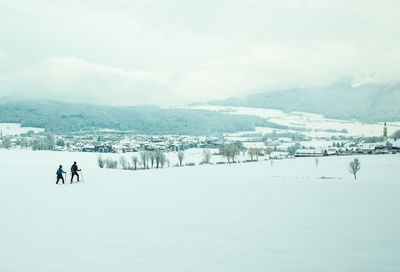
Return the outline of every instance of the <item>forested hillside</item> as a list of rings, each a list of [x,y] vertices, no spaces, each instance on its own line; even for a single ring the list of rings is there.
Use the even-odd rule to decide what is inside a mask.
[[[25,126],[45,128],[49,132],[58,133],[102,129],[112,129],[124,131],[128,130],[138,134],[176,134],[199,135],[207,135],[217,133],[254,130],[255,126],[262,126],[267,124],[266,120],[254,116],[234,115],[230,115],[217,112],[202,110],[178,109],[164,109],[154,106],[115,107],[47,101],[32,100],[28,101],[13,101],[5,98],[0,104],[0,122],[20,123]]]
[[[400,84],[369,84],[357,86],[352,86],[348,83],[337,83],[323,87],[311,87],[286,89],[275,91],[267,91],[241,98],[233,98],[225,100],[209,102],[210,104],[217,105],[245,106],[252,107],[280,109],[287,112],[294,111],[299,111],[322,114],[326,117],[344,119],[355,119],[366,122],[389,121],[400,121]]]

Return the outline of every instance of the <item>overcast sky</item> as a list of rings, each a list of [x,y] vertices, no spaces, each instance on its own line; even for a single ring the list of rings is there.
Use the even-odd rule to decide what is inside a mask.
[[[351,77],[354,83],[381,82],[392,82],[398,80],[400,73],[400,1],[336,0],[329,1],[203,0],[199,1],[179,0],[64,0],[0,0],[0,96],[12,95],[44,97],[63,100],[121,105],[148,104],[175,104],[224,98],[276,87],[327,84],[344,77]]]

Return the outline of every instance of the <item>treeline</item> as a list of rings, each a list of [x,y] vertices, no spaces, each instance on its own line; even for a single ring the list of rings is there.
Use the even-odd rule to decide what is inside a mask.
[[[129,160],[123,155],[120,156],[118,160],[109,157],[104,159],[102,155],[98,155],[97,161],[99,168],[109,168],[113,169],[120,168],[126,170],[151,169],[149,168],[163,168],[166,166],[170,167],[171,162],[166,156],[164,151],[157,149],[153,151],[143,150],[138,153],[138,155],[132,155]],[[203,149],[203,159],[201,164],[209,164],[212,155],[210,149]],[[179,163],[173,166],[184,166],[183,162],[185,155],[184,151],[180,150],[182,151],[177,152],[177,156]],[[192,166],[196,165],[192,162],[190,162],[185,164],[188,166]]]
[[[89,132],[101,129],[111,129],[121,131],[130,131],[135,134],[167,135],[171,134],[186,135],[209,135],[219,133],[226,133],[242,131],[251,131],[255,130],[255,126],[264,126],[271,125],[264,119],[259,117],[243,115],[231,115],[213,111],[185,109],[165,109],[154,106],[116,107],[69,103],[51,101],[31,100],[29,101],[9,101],[4,103],[0,103],[0,122],[5,123],[20,123],[25,127],[35,127],[44,128],[47,132],[56,133],[63,133],[83,131]]]
[[[13,137],[14,136],[3,136],[2,138],[2,142],[1,146],[7,149],[11,148],[13,143],[17,146],[21,147],[22,148],[32,148],[32,150],[54,150],[56,146],[57,145],[61,146],[65,143],[60,139],[56,141],[53,135],[49,134],[45,134],[47,135],[41,136],[37,135],[32,138],[29,138],[17,136]]]
[[[186,166],[194,166],[195,162],[188,162],[184,163],[185,155],[184,151],[178,151],[176,155],[179,162],[171,166],[171,161],[166,157],[166,153],[158,149],[153,151],[143,150],[138,153],[127,158],[124,154],[117,159],[110,157],[104,157],[100,154],[97,159],[97,163],[100,168],[107,168],[116,169],[118,168],[126,170],[142,170],[156,168],[161,168],[173,166],[175,167]],[[212,154],[210,149],[206,148],[202,150],[202,159],[199,165],[208,164],[212,164],[211,159],[213,155],[219,155],[226,158],[227,162],[218,162],[215,164],[236,163],[235,158],[242,153],[243,157],[247,153],[251,160],[245,160],[242,162],[251,162],[258,161],[260,156],[268,156],[268,159],[273,150],[269,147],[263,148],[245,148],[240,140],[233,143],[221,146],[218,153]]]

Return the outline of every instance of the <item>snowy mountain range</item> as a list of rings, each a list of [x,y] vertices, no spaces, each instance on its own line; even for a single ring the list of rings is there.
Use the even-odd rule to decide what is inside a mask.
[[[304,87],[284,89],[269,91],[262,91],[258,93],[241,98],[237,97],[233,97],[225,100],[213,101],[207,103],[213,105],[238,106],[278,109],[287,112],[298,111],[322,114],[326,117],[348,120],[353,119],[365,122],[400,121],[400,84],[373,84],[355,85],[348,82],[338,82],[327,86],[319,87]]]

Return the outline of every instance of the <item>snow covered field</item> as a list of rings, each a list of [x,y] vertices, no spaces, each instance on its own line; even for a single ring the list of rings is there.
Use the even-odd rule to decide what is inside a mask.
[[[25,127],[21,127],[21,124],[13,123],[0,123],[0,130],[3,136],[10,135],[17,135],[29,132],[30,131],[32,131],[36,133],[43,132],[44,130],[43,128]]]
[[[96,164],[97,154],[85,153],[35,152],[23,150],[0,150],[0,271],[75,271],[186,271],[241,271],[245,272],[276,271],[352,271],[400,271],[400,181],[399,176],[400,156],[359,156],[361,167],[358,180],[354,181],[346,167],[353,157],[320,157],[318,168],[313,158],[278,160],[272,164],[268,161],[230,165],[214,165],[134,171],[99,169]],[[55,186],[55,173],[60,162],[68,170],[75,159],[82,170],[85,182]],[[323,176],[333,179],[319,179]]]
[[[219,106],[201,105],[197,106],[186,107],[184,108],[200,109],[225,112],[231,114],[235,114],[252,115],[268,119],[270,122],[287,126],[290,128],[303,129],[310,130],[302,132],[306,135],[312,137],[350,136],[382,136],[383,123],[368,124],[355,121],[325,118],[323,115],[303,112],[297,112],[285,113],[279,110],[246,107],[224,106]],[[400,122],[387,122],[388,132],[390,135],[400,128]],[[270,133],[273,131],[282,131],[279,129],[268,128],[262,127],[257,127],[255,132]],[[235,134],[239,135],[244,133],[243,132]],[[341,132],[344,128],[346,132]],[[333,131],[325,131],[327,130],[335,130]]]

